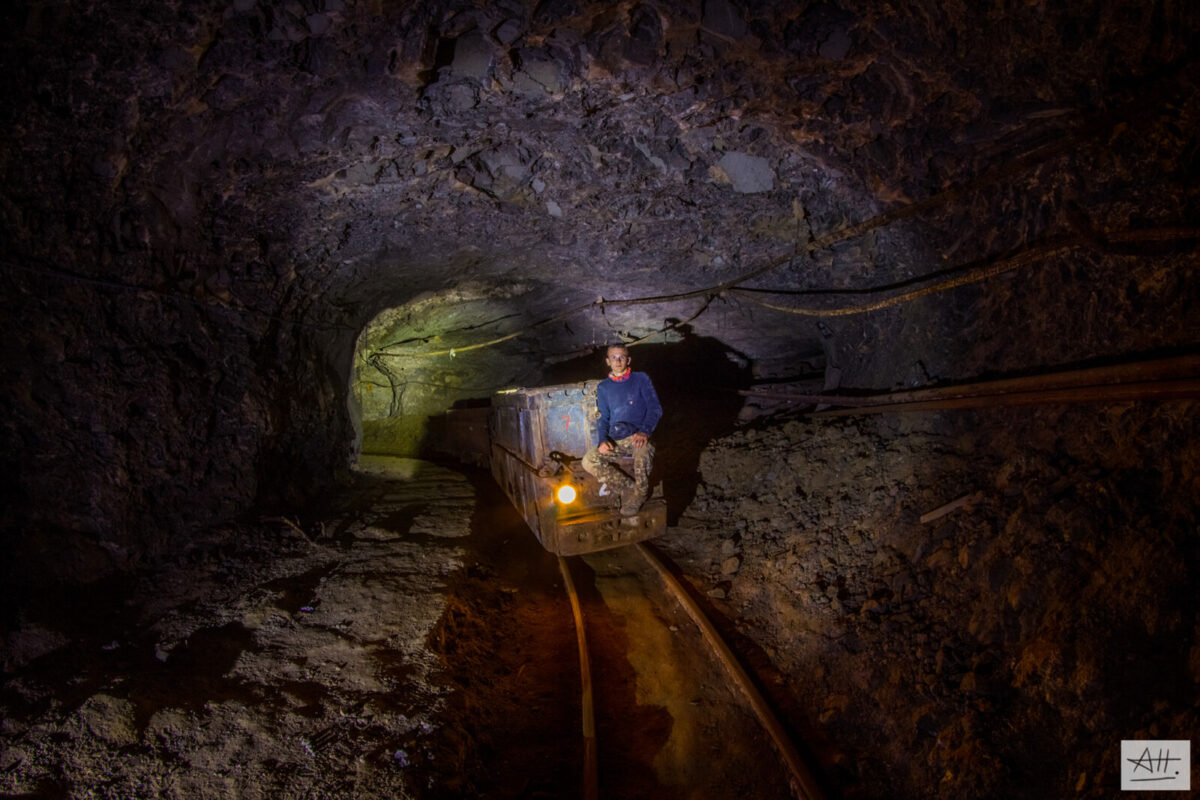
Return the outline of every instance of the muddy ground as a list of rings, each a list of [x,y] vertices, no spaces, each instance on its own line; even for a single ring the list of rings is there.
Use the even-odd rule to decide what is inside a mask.
[[[18,796],[131,798],[154,797],[411,797],[434,755],[428,742],[438,728],[448,689],[434,680],[442,661],[425,644],[444,612],[448,584],[465,563],[462,538],[468,535],[475,491],[462,475],[422,467],[401,483],[361,477],[342,513],[317,522],[275,519],[214,532],[173,568],[69,592],[49,593],[22,613],[21,626],[4,641],[3,748],[0,757],[0,791]]]
[[[739,651],[832,797],[855,798],[1113,796],[1120,739],[1188,739],[1200,728],[1200,617],[1196,592],[1200,442],[1192,404],[1178,402],[816,420],[776,415],[717,438],[700,454],[695,497],[656,545],[677,560],[689,584]],[[507,506],[486,472],[405,461],[403,480],[363,473],[328,515],[301,519],[273,518],[211,532],[169,569],[38,597],[4,636],[0,792],[17,797],[573,797],[579,789],[578,697],[572,624],[555,561],[536,542]],[[598,723],[601,741],[624,741],[625,755],[601,763],[613,797],[662,796],[671,789],[663,765],[672,732],[671,704],[641,695],[649,670],[629,642],[637,626],[604,589],[606,566],[588,563],[574,569],[611,655],[597,668],[599,691],[619,701]],[[727,746],[777,764],[765,747],[747,740],[729,723]],[[754,798],[753,782],[735,796]]]
[[[7,796],[82,798],[207,797],[569,798],[578,796],[582,777],[581,702],[576,638],[557,560],[541,548],[486,472],[400,459],[371,459],[329,514],[310,518],[272,518],[214,533],[172,568],[67,593],[48,594],[20,613],[20,624],[5,637],[0,792]],[[771,745],[717,667],[687,655],[682,610],[654,611],[639,600],[648,565],[637,575],[612,554],[572,563],[587,620],[596,698],[601,787],[606,797],[775,797],[787,793],[786,775],[771,756]]]

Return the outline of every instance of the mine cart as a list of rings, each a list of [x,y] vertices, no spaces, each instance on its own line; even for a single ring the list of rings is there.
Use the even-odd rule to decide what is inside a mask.
[[[547,551],[562,555],[574,555],[617,547],[651,538],[666,529],[666,507],[659,484],[636,516],[622,517],[617,513],[617,497],[584,470],[580,461],[593,442],[598,418],[595,395],[598,380],[580,383],[504,391],[493,397],[489,426],[491,441],[491,468],[493,476]],[[632,458],[622,466],[632,479]]]

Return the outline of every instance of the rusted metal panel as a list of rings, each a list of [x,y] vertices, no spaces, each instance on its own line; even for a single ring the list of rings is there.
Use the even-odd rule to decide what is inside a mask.
[[[583,470],[579,461],[593,443],[598,416],[595,401],[596,381],[509,391],[495,396],[492,409],[492,474],[546,550],[562,555],[586,553],[646,540],[666,529],[666,505],[659,490],[636,515],[622,518],[615,510],[617,497],[601,493],[600,484]],[[578,499],[570,505],[562,505],[554,498],[555,490],[566,481],[578,489]],[[626,469],[632,478],[632,458]]]
[[[493,406],[491,433],[492,440],[502,445],[513,452],[527,452],[529,437],[528,410],[514,406],[505,405],[503,406]]]
[[[585,508],[578,512],[558,515],[553,526],[554,538],[553,546],[546,546],[550,551],[562,555],[575,555],[623,546],[650,539],[666,529],[666,504],[663,498],[652,498],[646,502],[638,514],[630,517],[621,517],[610,509]]]
[[[542,463],[553,450],[580,459],[592,443],[597,415],[595,401],[596,380],[580,383],[514,390],[497,395],[493,400],[494,418],[497,422],[493,437],[514,452],[519,452],[534,463]],[[523,431],[519,437],[514,430],[513,414],[520,416]]]
[[[536,475],[521,459],[498,444],[493,444],[491,464],[493,476],[527,524],[542,542],[541,524],[538,511]]]
[[[544,422],[545,444],[549,451],[556,451],[577,458],[582,458],[592,444],[596,417],[595,384],[587,383],[564,387],[551,387],[538,399]]]

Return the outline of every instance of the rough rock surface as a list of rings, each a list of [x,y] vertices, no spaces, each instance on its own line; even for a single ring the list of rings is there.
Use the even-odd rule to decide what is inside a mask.
[[[1200,338],[1197,238],[1200,169],[1197,4],[1178,0],[1053,2],[676,2],[272,0],[102,3],[17,1],[0,8],[0,274],[0,319],[9,341],[0,356],[0,570],[7,630],[29,656],[59,647],[60,630],[20,624],[20,605],[56,586],[108,579],[179,559],[197,538],[231,536],[245,513],[294,513],[344,476],[356,453],[374,442],[410,454],[427,444],[426,416],[505,388],[595,376],[604,342],[639,341],[634,354],[674,394],[662,438],[677,454],[667,480],[673,522],[724,503],[730,525],[772,519],[767,503],[698,476],[781,431],[740,432],[702,457],[707,442],[767,410],[732,393],[750,386],[875,392],[1195,351]],[[976,532],[903,547],[881,570],[920,568],[930,593],[1012,592],[1002,626],[990,611],[967,636],[940,626],[951,601],[899,628],[930,624],[920,645],[894,645],[900,676],[936,675],[930,711],[891,723],[957,787],[979,787],[1010,744],[977,733],[987,689],[1058,712],[1031,712],[1044,731],[1089,724],[1114,740],[1152,728],[1149,719],[1112,709],[1148,701],[1164,735],[1194,712],[1190,695],[1145,696],[1139,648],[1196,626],[1194,608],[1181,601],[1142,626],[1124,668],[1087,637],[1130,613],[1037,608],[1035,579],[1108,603],[1099,575],[1142,598],[1196,570],[1182,527],[1195,513],[1194,430],[1168,419],[1180,406],[1114,406],[1007,417],[963,416],[950,447],[896,466],[900,484],[850,483],[839,501],[865,542],[886,534],[898,497],[916,496],[907,514],[980,490],[980,502],[929,530],[981,520]],[[726,597],[778,597],[773,650],[787,686],[809,657],[787,627],[816,621],[840,641],[863,642],[905,590],[860,582],[856,549],[834,537],[792,556],[830,560],[794,620],[789,577],[759,564],[775,551],[710,546],[703,562],[724,580]],[[854,424],[834,430],[819,479],[791,461],[771,481],[849,481],[859,468]],[[940,792],[919,763],[904,777],[887,763],[844,763],[848,791],[871,795],[886,774],[918,797]],[[797,725],[844,725],[829,753],[873,728],[849,729],[863,694],[833,693],[832,707],[796,712]],[[1063,786],[1100,793],[1106,755],[1089,749]],[[98,700],[88,721],[122,736],[122,706]],[[1148,559],[1156,535],[1179,560],[1125,575]],[[771,523],[779,543],[813,521],[801,515]],[[999,441],[1006,455],[978,474],[973,463]],[[1091,668],[1112,679],[1103,692],[1081,689]],[[1014,518],[1008,492],[1041,494]],[[876,690],[912,713],[887,676]],[[879,430],[870,452],[887,453],[891,435]],[[1122,447],[1092,451],[1102,430]]]
[[[411,459],[370,458],[332,515],[303,522],[279,519],[239,527],[237,546],[198,542],[184,562],[107,587],[121,602],[83,604],[92,590],[48,598],[7,645],[0,695],[0,792],[7,796],[129,798],[322,797],[352,798],[577,797],[583,776],[578,650],[573,617],[556,557],[543,550],[487,473],[476,468],[462,472]],[[659,586],[656,571],[632,550],[596,553],[571,565],[587,622],[602,796],[632,798],[670,796],[774,800],[787,794],[787,770],[768,759],[772,743],[688,616]]]
[[[357,442],[351,386],[357,334],[382,310],[420,307],[408,343],[442,350],[495,338],[592,301],[703,292],[675,303],[593,309],[461,358],[409,359],[398,383],[444,387],[435,397],[394,407],[419,418],[468,395],[538,378],[538,368],[612,339],[645,335],[706,308],[691,325],[749,359],[760,377],[781,378],[796,358],[823,351],[847,385],[876,388],[1096,358],[1195,342],[1194,260],[1180,260],[1177,243],[1108,245],[1110,231],[1183,225],[1197,218],[1193,38],[1200,24],[1190,4],[1094,0],[1081,6],[913,3],[706,4],[255,2],[11,5],[3,12],[4,142],[5,324],[24,344],[5,350],[4,390],[12,410],[2,430],[17,553],[35,571],[86,577],[135,566],[179,547],[179,532],[263,501],[292,500],[333,477]],[[1043,258],[1014,276],[870,314],[824,322],[766,310],[730,291],[706,304],[703,291],[776,264],[747,285],[791,291],[866,290],[988,259],[1082,230],[1089,245]],[[916,213],[805,253],[802,249],[852,224],[933,198]],[[1073,328],[1042,330],[1037,320],[1067,317]],[[475,282],[481,302],[459,299],[455,288]]]
[[[5,641],[5,681],[0,693],[5,721],[0,736],[0,792],[10,795],[123,798],[244,797],[412,797],[430,774],[442,774],[450,764],[434,764],[447,691],[439,678],[443,663],[428,642],[444,611],[453,577],[464,565],[463,537],[467,536],[476,495],[463,475],[412,461],[402,483],[362,476],[338,513],[304,528],[285,518],[240,525],[234,542],[200,541],[171,569],[142,572],[136,579],[48,597],[27,613],[62,632],[56,647],[32,647],[22,640]]]
[[[747,428],[715,442],[702,455],[698,495],[662,546],[686,564],[696,584],[762,654],[765,674],[775,677],[776,700],[791,710],[794,725],[845,797],[1110,797],[1118,783],[1118,740],[1185,738],[1200,727],[1195,688],[1200,681],[1200,604],[1192,587],[1200,560],[1196,491],[1200,484],[1200,440],[1192,402],[1155,406],[981,411],[955,417],[924,415],[802,422]],[[1144,442],[1176,441],[1180,445],[1160,460],[1145,458]],[[924,524],[919,518],[966,495],[973,501]]]

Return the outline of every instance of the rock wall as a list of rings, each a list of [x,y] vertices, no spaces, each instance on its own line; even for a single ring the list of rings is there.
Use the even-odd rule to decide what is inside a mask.
[[[1199,562],[1200,448],[1194,402],[1173,402],[901,415],[790,422],[747,429],[713,442],[701,458],[702,483],[681,524],[663,543],[694,570],[696,585],[762,656],[763,680],[830,781],[846,797],[1111,797],[1118,783],[1119,740],[1187,738],[1200,727],[1200,603],[1192,587]],[[965,496],[972,502],[927,523],[921,517]]]
[[[613,337],[633,339],[687,320],[693,335],[721,340],[762,380],[779,380],[819,342],[846,387],[883,388],[1192,345],[1197,339],[1193,221],[1197,218],[1196,14],[1189,3],[1094,0],[1081,5],[806,3],[793,4],[545,2],[404,4],[318,0],[206,3],[11,3],[1,11],[0,216],[5,243],[3,393],[11,412],[0,424],[3,465],[15,477],[4,490],[4,561],[32,580],[95,577],[184,547],[196,527],[300,495],[330,480],[356,442],[348,386],[355,337],[381,311],[471,282],[486,292],[524,284],[540,287],[462,322],[451,312],[426,326],[452,346],[509,331],[601,297],[635,300],[682,293],[678,301],[601,310],[511,339],[493,371],[443,362],[445,385],[499,388],[526,364],[548,364]],[[763,308],[729,283],[771,292],[778,304],[851,301],[1050,244],[1067,235],[1080,241],[1007,287],[974,287],[907,307],[822,322]],[[1153,242],[1120,238],[1127,231],[1176,230]],[[833,242],[839,232],[884,213],[891,218]]]
[[[266,321],[249,319],[218,304],[113,285],[99,286],[17,275],[22,291],[7,303],[8,321],[27,334],[26,349],[9,348],[5,358],[4,388],[12,403],[0,432],[10,478],[4,522],[9,587],[58,579],[91,580],[115,569],[129,570],[186,549],[191,532],[236,516],[256,503],[277,504],[303,497],[305,489],[330,480],[347,459],[334,442],[349,440],[345,412],[334,401],[343,392],[320,344]]]

